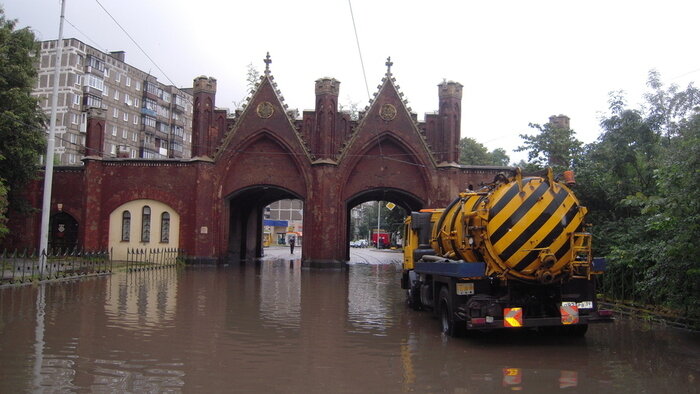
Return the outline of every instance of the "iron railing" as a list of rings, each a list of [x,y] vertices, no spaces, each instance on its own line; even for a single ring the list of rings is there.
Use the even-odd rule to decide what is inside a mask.
[[[139,271],[156,269],[160,268],[175,267],[179,262],[184,261],[184,250],[175,248],[155,249],[136,249],[128,248],[127,253],[126,266],[127,272]]]
[[[4,250],[0,253],[0,284],[6,284],[27,283],[35,281],[112,273],[112,262],[109,251],[87,251],[75,249],[69,250],[52,250],[39,253],[35,250],[30,251],[25,249],[21,251],[17,250],[12,251]]]

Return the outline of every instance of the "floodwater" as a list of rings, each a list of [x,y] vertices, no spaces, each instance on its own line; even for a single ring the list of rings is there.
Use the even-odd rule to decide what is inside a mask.
[[[592,326],[584,339],[549,338],[514,331],[456,339],[443,336],[431,314],[407,309],[400,285],[400,254],[367,250],[353,250],[352,263],[347,271],[302,269],[298,257],[281,248],[265,250],[269,257],[258,263],[232,267],[206,267],[114,274],[110,276],[26,287],[0,289],[0,392],[353,392],[427,392],[480,393],[519,391],[530,392],[633,393],[700,392],[700,335],[621,318],[613,324]]]

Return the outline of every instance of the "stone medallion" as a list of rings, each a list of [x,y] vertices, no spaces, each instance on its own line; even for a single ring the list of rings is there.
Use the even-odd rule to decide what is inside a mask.
[[[385,104],[381,106],[380,113],[379,112],[381,119],[382,119],[386,121],[390,121],[394,119],[397,113],[396,107],[391,104]]]
[[[270,102],[265,101],[258,104],[258,105],[256,109],[257,115],[261,118],[266,119],[271,117],[274,111],[274,107],[273,106]]]

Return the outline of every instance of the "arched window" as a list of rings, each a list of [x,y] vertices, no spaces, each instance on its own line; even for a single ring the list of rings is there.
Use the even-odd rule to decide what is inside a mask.
[[[129,241],[130,239],[130,232],[131,216],[129,211],[123,211],[122,216],[122,223],[121,240],[124,241]]]
[[[161,216],[161,243],[169,243],[170,220],[170,216],[168,212],[163,212]]]
[[[151,218],[151,210],[149,206],[144,206],[142,210],[142,223],[141,238],[141,242],[150,242]]]

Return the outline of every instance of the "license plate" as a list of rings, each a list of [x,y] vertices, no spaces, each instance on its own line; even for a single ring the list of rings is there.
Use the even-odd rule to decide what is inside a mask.
[[[593,307],[593,302],[591,301],[583,301],[581,302],[562,302],[561,306],[577,306],[579,310],[580,309],[592,309]]]
[[[457,283],[456,286],[456,291],[457,295],[470,295],[474,294],[474,283],[468,282],[470,283]]]

